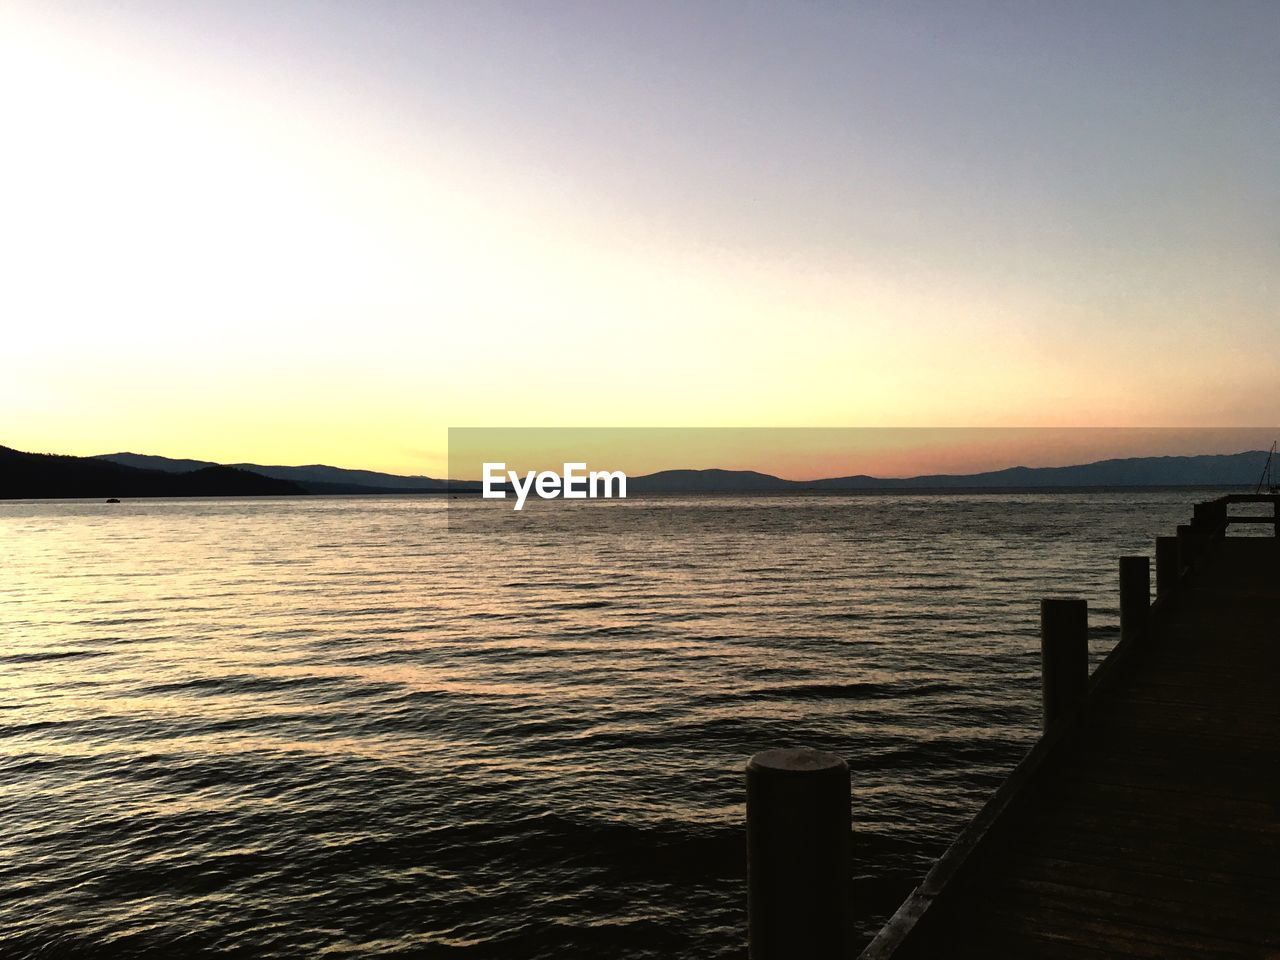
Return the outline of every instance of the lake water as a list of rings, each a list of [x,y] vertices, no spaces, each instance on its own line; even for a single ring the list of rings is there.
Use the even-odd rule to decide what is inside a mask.
[[[1095,657],[1117,637],[1116,560],[1187,521],[1199,492],[596,500],[475,531],[455,522],[480,502],[409,498],[0,503],[0,955],[99,956],[713,958],[745,956],[744,762],[757,749],[803,743],[841,754],[853,770],[858,931],[868,938],[1038,735],[1038,599],[1046,594],[1088,597]]]

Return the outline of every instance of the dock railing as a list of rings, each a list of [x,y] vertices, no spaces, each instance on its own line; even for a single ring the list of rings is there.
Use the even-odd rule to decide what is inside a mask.
[[[1191,523],[1178,527],[1176,536],[1155,539],[1156,595],[1151,599],[1150,559],[1144,555],[1119,558],[1120,640],[1090,677],[1088,670],[1088,613],[1085,599],[1049,597],[1041,601],[1041,639],[1043,734],[860,955],[862,960],[888,960],[903,946],[970,863],[998,821],[1014,810],[1026,797],[1025,787],[1080,727],[1092,704],[1115,682],[1156,623],[1174,607],[1199,570],[1211,562],[1232,525],[1267,523],[1280,538],[1280,494],[1229,494],[1194,505]],[[751,960],[849,960],[852,954],[853,911],[849,891],[853,865],[849,860],[851,829],[849,767],[840,757],[802,748],[781,748],[757,753],[747,766],[747,787],[749,954]],[[1229,509],[1236,504],[1272,504],[1271,515],[1236,515]]]

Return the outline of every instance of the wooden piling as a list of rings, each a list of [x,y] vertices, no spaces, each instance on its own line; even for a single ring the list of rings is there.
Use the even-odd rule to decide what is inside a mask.
[[[1208,546],[1213,534],[1215,524],[1214,517],[1214,505],[1210,502],[1194,504],[1191,526],[1194,553],[1202,562],[1207,552]]]
[[[1049,598],[1041,600],[1041,633],[1043,716],[1044,729],[1048,730],[1071,713],[1086,691],[1088,680],[1087,603],[1084,599]]]
[[[1162,536],[1156,538],[1156,582],[1157,596],[1166,596],[1172,594],[1180,579],[1180,571],[1178,567],[1178,546],[1176,537]]]
[[[1196,551],[1195,534],[1191,525],[1178,525],[1176,529],[1176,539],[1179,570],[1183,574],[1190,572],[1195,567]]]
[[[1212,526],[1214,505],[1210,502],[1196,503],[1193,507],[1193,512],[1192,525],[1198,533],[1205,533]]]
[[[754,755],[747,766],[748,911],[750,960],[834,960],[848,957],[853,949],[850,904],[850,787],[848,764],[834,755],[810,749],[772,749]]]
[[[1120,641],[1136,639],[1146,629],[1150,608],[1150,566],[1148,556],[1123,556],[1119,562],[1120,600]]]

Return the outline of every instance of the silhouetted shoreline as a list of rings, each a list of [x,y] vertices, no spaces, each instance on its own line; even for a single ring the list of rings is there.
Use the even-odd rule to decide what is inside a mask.
[[[1021,467],[964,475],[931,475],[908,478],[878,478],[864,475],[803,481],[789,480],[755,471],[707,470],[668,470],[628,478],[628,499],[668,495],[731,496],[830,496],[900,494],[950,494],[1111,492],[1145,490],[1252,489],[1268,453],[1249,450],[1238,454],[1123,458],[1062,467]],[[421,476],[411,477],[318,465],[292,467],[249,464],[226,465],[123,453],[88,457],[27,453],[0,446],[0,499],[24,499],[264,496],[380,496],[427,495],[478,496],[481,487],[478,481],[451,481]]]
[[[304,496],[308,492],[296,484],[231,467],[214,465],[182,473],[138,469],[92,458],[20,452],[0,446],[0,499],[19,499],[266,496]]]

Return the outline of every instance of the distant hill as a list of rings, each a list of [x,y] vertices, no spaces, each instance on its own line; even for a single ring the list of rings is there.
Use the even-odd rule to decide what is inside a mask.
[[[1238,454],[1120,458],[1062,467],[1017,467],[971,474],[937,474],[895,479],[860,475],[804,481],[788,480],[760,472],[716,469],[663,471],[628,478],[629,495],[665,493],[768,493],[986,489],[997,490],[1071,488],[1197,486],[1250,488],[1256,483],[1267,457],[1266,451],[1247,451]],[[155,493],[107,493],[102,495],[161,496],[306,493],[321,494],[381,494],[477,492],[477,481],[450,482],[425,476],[406,476],[322,465],[282,466],[250,464],[220,465],[207,461],[121,453],[88,458],[47,457],[44,468],[26,467],[24,473],[6,468],[0,483],[0,497],[98,496],[104,484],[126,482]],[[0,447],[7,455],[30,458],[44,455],[23,454]],[[49,481],[46,487],[36,481],[41,475]],[[95,492],[51,492],[91,489]],[[36,492],[6,492],[17,489]]]
[[[1219,487],[1251,487],[1257,483],[1268,455],[1266,451],[1249,451],[1236,454],[1109,459],[1081,465],[1036,468],[1021,466],[981,473],[924,475],[907,478],[880,478],[862,475],[806,481],[794,481],[752,471],[702,470],[672,470],[628,478],[628,493],[751,493],[774,492],[967,489],[1035,489],[1093,487],[1207,486]]]
[[[709,493],[771,493],[802,492],[811,485],[753,471],[739,471],[719,469],[681,469],[661,471],[648,475],[627,476],[627,495],[679,493],[684,494]]]
[[[402,476],[365,470],[341,468],[323,465],[286,466],[239,463],[231,466],[264,476],[296,483],[308,492],[321,494],[404,493],[440,493],[451,489],[446,481],[423,476]],[[170,472],[184,472],[203,467],[216,466],[212,462],[171,458],[123,452],[96,456],[96,459],[133,467]],[[453,484],[454,491],[478,489],[478,483]]]
[[[144,469],[93,458],[27,453],[0,446],[0,499],[35,498],[111,498],[218,496],[277,496],[300,495],[307,492],[297,484],[229,466],[206,465],[185,471],[163,471]]]
[[[719,469],[678,469],[627,478],[628,494],[649,493],[757,493],[801,491],[813,485],[798,481],[785,480],[775,476],[754,471],[739,471]]]
[[[904,479],[887,480],[861,476],[815,481],[808,486],[833,489],[862,489],[875,487],[954,488],[958,487],[1005,488],[1167,486],[1254,486],[1259,479],[1268,456],[1267,451],[1249,451],[1236,454],[1119,458],[1063,467],[1030,467],[1020,466],[994,471],[957,475],[925,475]]]

